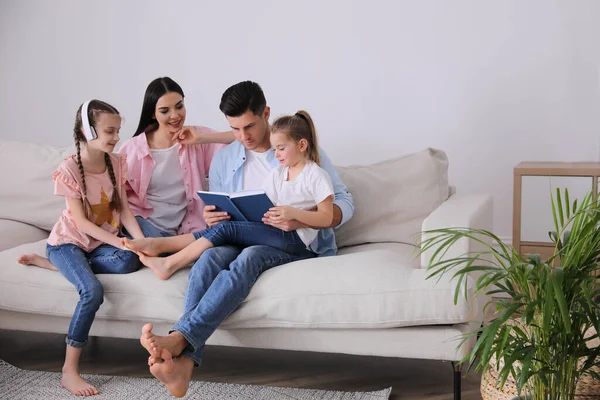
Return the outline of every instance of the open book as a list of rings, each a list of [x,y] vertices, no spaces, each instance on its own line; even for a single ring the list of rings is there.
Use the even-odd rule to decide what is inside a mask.
[[[219,192],[198,191],[197,193],[206,205],[215,205],[217,211],[226,211],[230,216],[232,221],[240,221],[261,222],[264,215],[270,208],[275,207],[266,194],[264,190],[246,190],[230,194]]]

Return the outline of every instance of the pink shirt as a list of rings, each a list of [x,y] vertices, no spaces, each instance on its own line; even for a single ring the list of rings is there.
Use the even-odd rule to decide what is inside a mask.
[[[202,216],[204,204],[197,194],[198,190],[206,190],[205,183],[214,154],[225,145],[221,144],[202,144],[200,145],[181,145],[178,154],[181,171],[186,193],[187,211],[181,225],[178,230],[178,234],[189,233],[202,230],[206,227]],[[150,150],[145,132],[126,141],[118,152],[126,156],[129,176],[126,186],[129,205],[134,215],[147,218],[151,215],[153,210],[147,200],[147,192],[154,169],[155,163]],[[203,133],[215,133],[212,129],[204,127],[196,127]]]
[[[98,226],[112,234],[118,234],[121,227],[120,212],[110,210],[109,205],[114,189],[108,169],[104,173],[96,174],[84,172],[87,191],[87,198],[92,208],[93,214],[90,220]],[[90,252],[103,243],[78,229],[67,201],[67,208],[62,213],[60,218],[53,228],[47,243],[54,246],[65,244],[75,244],[86,252]],[[75,154],[64,159],[52,176],[55,183],[54,194],[68,198],[83,199],[83,184]],[[127,165],[123,157],[116,154],[110,154],[119,195],[121,195],[121,189],[127,180]]]

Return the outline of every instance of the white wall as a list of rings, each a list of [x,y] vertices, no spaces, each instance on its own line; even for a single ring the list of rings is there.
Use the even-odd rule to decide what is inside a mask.
[[[1,0],[0,5],[0,139],[18,139],[65,145],[71,143],[71,131],[76,108],[85,100],[94,97],[113,103],[126,116],[125,139],[136,128],[145,87],[155,77],[167,75],[179,82],[186,92],[188,122],[223,129],[228,127],[217,107],[222,93],[229,85],[249,78],[262,84],[275,116],[305,108],[315,117],[323,146],[337,164],[368,163],[431,146],[446,150],[450,160],[450,179],[463,192],[489,192],[495,197],[495,233],[506,238],[511,235],[512,205],[512,168],[519,160],[598,160],[600,156],[600,3],[593,0],[431,1],[391,1],[305,0],[301,2],[281,1],[87,1]]]

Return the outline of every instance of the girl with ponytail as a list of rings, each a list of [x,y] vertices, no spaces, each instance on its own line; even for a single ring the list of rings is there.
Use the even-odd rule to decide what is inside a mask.
[[[98,100],[92,100],[82,104],[77,112],[73,135],[77,153],[64,159],[52,176],[55,183],[54,194],[66,198],[66,208],[52,230],[47,242],[47,259],[37,255],[23,255],[18,262],[50,269],[57,269],[77,288],[80,298],[71,321],[66,339],[66,356],[61,379],[62,386],[77,396],[91,396],[99,393],[97,389],[85,381],[79,374],[79,360],[97,311],[103,302],[103,286],[95,274],[124,274],[133,272],[142,267],[135,253],[123,247],[122,238],[118,236],[123,226],[134,239],[140,239],[144,236],[128,204],[125,186],[127,179],[127,166],[124,157],[112,152],[119,140],[121,121],[119,113],[113,106]]]
[[[316,257],[317,239],[317,230],[331,226],[333,219],[333,208],[334,190],[329,174],[319,166],[320,160],[316,133],[312,117],[305,111],[301,110],[295,114],[278,118],[271,126],[270,141],[280,165],[267,176],[263,186],[267,195],[276,206],[270,209],[271,219],[278,224],[290,220],[297,220],[309,227],[287,232],[263,223],[231,221],[223,221],[202,231],[187,235],[165,238],[148,238],[131,241],[124,239],[125,246],[138,252],[141,262],[153,270],[161,279],[166,279],[179,269],[198,259],[203,252],[212,247],[227,244],[242,246],[266,245],[303,258]],[[164,258],[154,256],[162,253],[177,252]]]

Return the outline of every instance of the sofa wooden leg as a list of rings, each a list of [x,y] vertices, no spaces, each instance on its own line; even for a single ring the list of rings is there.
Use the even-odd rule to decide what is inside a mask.
[[[461,373],[461,364],[460,364],[456,362],[451,362],[453,368],[454,374],[454,400],[460,400],[461,398],[461,382],[462,378]]]

